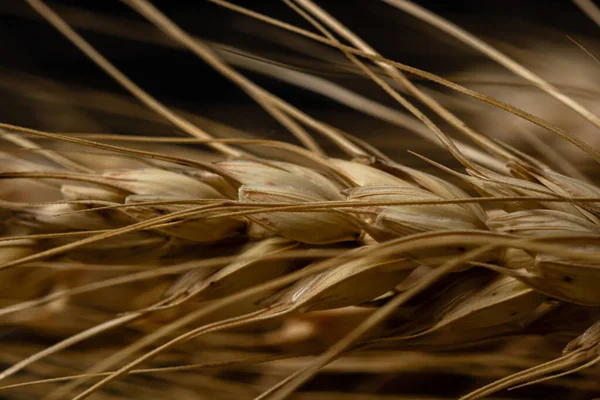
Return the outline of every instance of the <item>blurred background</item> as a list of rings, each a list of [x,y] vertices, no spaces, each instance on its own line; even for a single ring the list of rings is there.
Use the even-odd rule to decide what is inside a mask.
[[[10,123],[61,132],[96,132],[153,135],[183,135],[136,101],[20,0],[8,0],[0,3],[0,93],[0,120]],[[294,140],[289,133],[240,90],[189,52],[174,47],[173,42],[121,2],[52,1],[48,3],[95,47],[135,82],[162,101],[178,110],[197,115],[188,117],[218,137],[232,134],[221,123],[241,129],[254,136]],[[542,8],[539,2],[514,0],[464,1],[421,1],[416,2],[484,39],[593,109],[598,91],[598,64],[569,38],[596,55],[599,28],[570,1],[545,1]],[[478,53],[438,30],[382,2],[348,1],[319,1],[320,5],[339,19],[386,57],[435,73],[523,108],[552,122],[589,141],[596,140],[595,128],[572,112]],[[320,77],[402,113],[402,109],[378,87],[363,76],[339,52],[208,2],[154,1],[155,5],[190,33],[221,48],[245,53],[237,58],[284,64],[300,72]],[[252,80],[315,117],[369,141],[392,156],[407,158],[406,162],[420,164],[414,157],[406,157],[406,149],[426,153],[433,151],[439,161],[451,162],[445,154],[404,127],[365,115],[326,97],[243,67],[242,72]],[[417,83],[475,128],[530,151],[536,151],[529,136],[533,133],[555,146],[569,146],[542,131],[507,114],[427,82]],[[310,26],[282,2],[254,1],[237,3],[310,30]],[[567,148],[568,153],[583,169],[593,170],[577,149]],[[322,141],[327,150],[333,151],[333,147]]]

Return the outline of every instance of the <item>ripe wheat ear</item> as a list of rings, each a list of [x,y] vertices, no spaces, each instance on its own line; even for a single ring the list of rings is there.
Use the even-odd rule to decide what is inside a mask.
[[[407,115],[295,66],[196,38],[146,0],[123,1],[150,24],[137,26],[141,31],[166,34],[155,43],[187,50],[243,91],[294,137],[294,142],[260,139],[224,124],[198,119],[161,103],[110,62],[72,27],[96,29],[80,10],[55,11],[40,0],[26,0],[31,8],[140,102],[190,138],[155,137],[92,133],[54,133],[1,122],[0,209],[3,219],[0,241],[0,321],[7,329],[0,388],[8,398],[80,399],[185,398],[243,399],[328,398],[421,398],[432,390],[424,377],[406,387],[384,389],[386,376],[461,377],[466,383],[453,389],[438,388],[434,398],[483,398],[501,390],[529,385],[583,395],[598,393],[600,290],[600,188],[570,160],[553,160],[553,149],[534,139],[535,156],[477,130],[453,111],[452,102],[415,83],[414,76],[451,90],[457,101],[475,99],[543,129],[597,163],[600,152],[578,136],[524,110],[434,74],[386,58],[319,5],[309,0],[286,0],[282,3],[313,28],[312,32],[223,0],[210,0],[217,6],[268,24],[303,41],[308,50],[316,43],[327,47],[318,66],[364,78],[406,111]],[[410,156],[430,167],[407,166],[365,141],[303,111],[244,76],[241,69],[251,69],[313,91],[415,132],[451,156],[453,168],[416,152]],[[389,4],[454,37],[506,67],[598,128],[600,119],[586,106],[480,39],[406,0],[388,0]],[[357,373],[366,381],[357,394],[340,380]],[[99,28],[123,36],[132,35],[109,24]],[[183,149],[182,144],[206,146],[206,150]],[[79,16],[72,25],[61,14]],[[446,132],[450,129],[463,136],[460,141]]]

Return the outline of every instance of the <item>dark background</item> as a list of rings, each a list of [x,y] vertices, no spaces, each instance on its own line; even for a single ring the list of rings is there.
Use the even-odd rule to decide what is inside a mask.
[[[211,104],[218,102],[244,102],[245,95],[236,90],[222,90],[228,84],[191,54],[81,30],[82,34],[108,58],[147,90],[164,100]],[[117,90],[117,86],[44,21],[22,17],[35,15],[22,0],[5,0],[0,3],[0,67],[31,72],[66,82]],[[524,1],[520,0],[493,0],[449,1],[419,0],[417,3],[485,37],[509,40],[518,45],[518,34],[530,34],[540,27],[551,28],[558,32],[567,32],[581,39],[597,36],[600,29],[586,18],[574,4],[567,0]],[[398,10],[382,2],[363,0],[340,1],[322,0],[319,4],[349,26],[386,56],[426,67],[430,65],[436,66],[436,56],[440,50],[439,35]],[[249,38],[242,30],[267,31],[267,35],[278,35],[278,30],[203,1],[163,1],[152,2],[190,33],[213,40],[256,47],[261,42],[261,38]],[[89,2],[61,0],[46,3],[61,11],[64,6],[75,7],[97,13],[99,19],[105,15],[142,20],[127,6],[116,0]],[[254,10],[308,27],[280,1],[254,1],[237,2]],[[332,106],[331,102],[325,102],[322,106]]]
[[[36,14],[21,0],[3,0],[0,4],[0,121],[50,130],[162,134],[179,134],[165,123],[156,124],[156,117],[142,108],[137,110],[137,116],[119,114],[118,110],[99,110],[101,102],[95,100],[89,91],[109,92],[131,99],[128,94]],[[268,136],[285,134],[284,129],[256,106],[244,93],[224,79],[191,53],[81,29],[77,29],[85,38],[127,75],[150,93],[169,105]],[[539,38],[573,46],[566,37],[566,32],[585,45],[590,45],[600,31],[572,2],[565,0],[546,1],[498,0],[445,1],[419,0],[418,4],[425,6],[496,45],[526,46],[524,38]],[[460,69],[484,58],[461,44],[383,2],[363,0],[339,1],[321,0],[319,4],[334,15],[387,57],[443,75]],[[261,54],[279,54],[294,53],[285,44],[290,37],[279,30],[204,1],[187,2],[163,0],[152,2],[187,31],[199,37],[232,45]],[[345,129],[360,131],[371,128],[373,121],[356,121],[353,116],[346,118],[347,109],[327,99],[248,72],[248,77],[297,106]],[[99,22],[110,16],[142,23],[164,41],[164,36],[120,1],[61,1],[47,2],[65,18],[76,7]],[[308,25],[279,1],[237,1],[242,5],[309,29]],[[346,82],[350,86],[386,104],[393,104],[389,98],[363,79]],[[117,102],[102,102],[103,107],[120,107]],[[60,101],[70,103],[70,110],[60,106]]]

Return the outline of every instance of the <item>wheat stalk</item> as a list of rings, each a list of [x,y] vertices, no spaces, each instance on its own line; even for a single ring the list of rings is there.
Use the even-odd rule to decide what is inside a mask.
[[[321,32],[313,33],[222,0],[211,2],[340,50],[354,72],[361,74],[424,124],[414,130],[440,144],[460,165],[452,169],[415,153],[438,172],[434,174],[399,163],[361,140],[311,116],[252,82],[234,67],[251,65],[193,37],[145,0],[126,0],[126,4],[247,93],[305,147],[280,141],[238,137],[218,138],[152,97],[107,60],[43,1],[27,0],[32,7],[101,68],[148,107],[194,139],[53,133],[2,123],[2,139],[9,143],[0,153],[0,208],[4,220],[0,240],[0,322],[16,332],[34,332],[52,345],[14,340],[0,356],[7,369],[0,373],[0,388],[15,398],[152,398],[157,395],[144,385],[143,376],[151,374],[169,388],[168,398],[211,393],[210,398],[280,399],[304,396],[296,390],[316,375],[356,369],[364,373],[452,371],[469,377],[475,385],[489,383],[464,395],[464,399],[487,397],[502,389],[541,383],[597,391],[597,372],[590,368],[599,362],[600,250],[600,189],[570,163],[558,163],[564,173],[467,125],[441,102],[409,79],[413,74],[528,120],[574,145],[598,162],[598,150],[551,123],[503,102],[430,73],[387,59],[311,0],[284,1],[287,6]],[[407,1],[389,0],[394,5],[455,36],[512,70],[597,125],[599,117],[569,96],[482,41]],[[404,124],[389,107],[361,100],[366,112]],[[432,112],[471,141],[476,147],[455,140],[420,107]],[[175,153],[163,146],[167,143],[199,143],[213,150]],[[331,141],[345,156],[326,154],[311,130]],[[286,80],[314,89],[319,81],[291,73]],[[222,378],[240,370],[260,376],[256,381]],[[329,85],[323,92],[334,99],[353,95]],[[324,398],[343,396],[334,377]],[[581,382],[558,377],[586,370]],[[556,350],[568,342],[561,357]],[[109,143],[129,141],[128,147]]]

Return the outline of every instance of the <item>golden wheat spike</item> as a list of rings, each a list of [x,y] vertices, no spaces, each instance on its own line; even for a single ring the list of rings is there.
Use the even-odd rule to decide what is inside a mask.
[[[212,0],[213,6],[268,24],[290,42],[279,45],[312,59],[313,70],[294,66],[294,58],[276,54],[272,58],[197,38],[147,0],[123,1],[150,24],[131,24],[150,42],[189,52],[245,92],[304,146],[175,111],[146,92],[82,37],[61,15],[79,15],[78,27],[98,28],[85,12],[55,10],[39,0],[26,3],[135,98],[194,139],[93,133],[54,133],[0,122],[0,324],[2,337],[0,395],[10,399],[75,399],[190,398],[279,400],[294,398],[423,399],[426,391],[434,398],[481,398],[505,389],[533,385],[543,398],[548,387],[581,396],[600,395],[597,365],[600,310],[600,186],[578,169],[578,160],[551,160],[563,152],[537,137],[529,155],[516,140],[507,143],[470,124],[477,119],[461,113],[472,99],[532,123],[597,162],[600,152],[577,135],[525,110],[470,88],[467,72],[464,85],[385,57],[320,4],[309,0],[284,0],[282,6],[313,28],[314,32],[223,0]],[[237,68],[257,71],[354,107],[436,141],[447,153],[447,166],[406,141],[390,137],[412,153],[397,158],[340,128],[319,119],[259,85]],[[595,125],[600,124],[595,112],[578,100],[596,93],[550,83],[481,39],[406,0],[386,0],[390,4],[464,42],[520,76]],[[336,78],[348,76],[394,102],[393,107],[370,99]],[[453,388],[431,388],[430,379],[460,379],[467,383]],[[360,374],[360,385],[345,387],[350,372]],[[130,102],[120,115],[143,115]],[[595,12],[592,3],[576,2],[593,19]],[[399,373],[400,386],[385,383],[389,373]],[[171,145],[207,145],[212,152]],[[109,95],[92,93],[89,97],[111,102]],[[427,169],[406,164],[415,160],[428,163]],[[317,132],[336,146],[325,144],[312,135]],[[456,132],[474,143],[468,145],[455,139]],[[132,36],[110,25],[105,31]],[[486,82],[519,90],[501,80]],[[477,108],[477,118],[484,119],[486,108]],[[438,84],[434,90],[414,78]],[[318,74],[329,70],[331,82]]]

